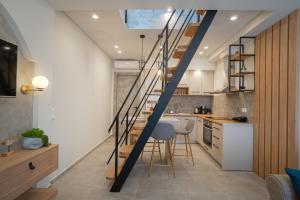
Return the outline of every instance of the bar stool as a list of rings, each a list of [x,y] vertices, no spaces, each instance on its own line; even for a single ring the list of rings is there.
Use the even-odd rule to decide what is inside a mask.
[[[154,140],[151,156],[148,171],[148,175],[150,176],[152,168],[152,163],[154,155],[156,144],[157,143],[161,140],[165,141],[166,145],[166,152],[165,150],[166,158],[166,165],[168,168],[168,158],[170,161],[172,170],[174,178],[175,178],[175,174],[173,158],[171,151],[171,141],[175,138],[176,134],[172,124],[171,124],[164,122],[159,122],[154,129],[151,135],[151,136]]]
[[[187,158],[189,157],[189,152],[190,154],[192,159],[193,167],[194,165],[194,160],[191,146],[190,141],[189,135],[190,135],[194,128],[195,122],[195,120],[191,119],[186,119],[187,121],[186,125],[184,129],[181,129],[175,130],[176,134],[175,139],[173,146],[173,157],[176,156],[183,156],[181,155],[175,155],[175,151],[176,145],[177,136],[180,135],[184,136],[185,142],[185,149],[176,149],[179,150],[186,150]],[[189,145],[189,150],[188,148]]]

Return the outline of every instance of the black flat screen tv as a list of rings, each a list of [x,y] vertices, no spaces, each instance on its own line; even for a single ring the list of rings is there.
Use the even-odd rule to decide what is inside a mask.
[[[16,95],[17,75],[17,54],[18,50],[16,49],[19,48],[15,45],[6,41],[0,39],[0,97],[15,97]]]

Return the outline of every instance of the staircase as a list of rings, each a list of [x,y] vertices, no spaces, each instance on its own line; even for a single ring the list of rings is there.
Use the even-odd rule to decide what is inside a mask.
[[[163,113],[175,90],[207,31],[217,11],[213,10],[174,10],[157,40],[134,83],[117,113],[108,131],[115,130],[115,147],[107,163],[108,165],[114,156],[114,161],[109,168],[106,175],[106,179],[113,181],[112,185],[111,192],[119,192],[139,157],[152,132]],[[150,97],[154,92],[161,94],[153,110],[149,111],[145,111],[145,105]],[[177,67],[169,67],[168,62],[171,57],[179,60]],[[137,118],[142,113],[149,116],[146,122],[137,122]],[[191,39],[187,45],[179,45],[183,35]],[[134,113],[128,113],[135,102],[138,105]],[[141,83],[136,94],[133,93],[133,88],[137,86],[139,81]],[[156,85],[161,80],[161,89],[154,89]],[[137,139],[129,145],[129,136]],[[151,78],[150,71],[158,70]],[[125,130],[122,130],[120,125],[125,123]],[[190,22],[197,16],[197,22]],[[162,57],[162,62],[157,62],[160,57]],[[121,112],[126,114],[121,117]],[[128,97],[132,97],[130,101]]]

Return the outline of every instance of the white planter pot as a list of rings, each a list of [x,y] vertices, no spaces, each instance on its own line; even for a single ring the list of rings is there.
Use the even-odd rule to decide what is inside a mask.
[[[23,139],[22,144],[23,148],[28,149],[37,149],[43,146],[43,142],[41,138],[37,138],[23,137]]]

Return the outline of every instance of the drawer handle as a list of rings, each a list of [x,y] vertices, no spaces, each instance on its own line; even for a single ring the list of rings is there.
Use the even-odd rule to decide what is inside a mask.
[[[218,140],[221,138],[214,136],[212,136]]]
[[[34,170],[36,168],[31,161],[29,164],[29,168],[30,170]]]
[[[213,145],[214,147],[218,149],[220,148],[214,144]]]
[[[219,131],[221,129],[214,127],[213,128]]]

